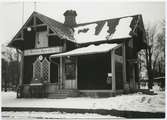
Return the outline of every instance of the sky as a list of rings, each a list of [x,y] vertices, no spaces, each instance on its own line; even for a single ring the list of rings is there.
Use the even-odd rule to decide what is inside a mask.
[[[36,3],[36,9],[33,1],[15,1],[11,2],[7,1],[0,2],[0,13],[1,17],[0,22],[0,38],[1,44],[7,44],[15,35],[21,27],[32,13],[34,10],[45,15],[63,23],[64,22],[64,18],[63,13],[67,10],[76,10],[77,14],[77,15],[76,19],[77,23],[81,23],[94,21],[108,19],[118,17],[126,16],[130,15],[141,14],[143,18],[144,22],[145,25],[152,24],[156,24],[165,19],[165,3],[163,0],[159,1],[154,0],[153,2],[140,0],[135,1],[135,2],[131,0],[125,1],[127,2],[120,0],[114,1],[102,0],[104,1],[96,0],[87,0],[83,1],[69,0],[71,1],[64,0],[51,1],[47,2],[47,1],[38,0]]]

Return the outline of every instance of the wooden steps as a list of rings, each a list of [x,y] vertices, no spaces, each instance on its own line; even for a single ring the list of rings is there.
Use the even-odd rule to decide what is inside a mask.
[[[79,96],[79,91],[77,90],[56,90],[56,91],[49,93],[48,94],[48,98],[53,99],[61,99],[69,97],[75,97]]]

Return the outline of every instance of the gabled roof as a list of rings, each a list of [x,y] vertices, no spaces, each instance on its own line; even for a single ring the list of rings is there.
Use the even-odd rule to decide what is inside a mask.
[[[39,19],[40,17],[40,20],[47,24],[56,34],[57,32],[57,36],[63,39],[72,40],[74,40],[73,35],[73,30],[70,28],[66,26],[62,23],[55,20],[42,14],[35,12],[34,13]]]
[[[21,41],[19,40],[23,41],[23,39],[15,39],[18,34],[22,32],[20,31],[23,31],[24,28],[30,21],[34,16],[38,18],[44,23],[49,26],[50,29],[54,32],[55,32],[56,35],[62,39],[66,39],[72,41],[74,40],[73,36],[73,32],[72,28],[67,27],[62,23],[55,20],[51,18],[37,12],[33,12],[26,22],[25,23],[13,38],[9,44],[8,45],[8,46],[12,46],[13,42],[17,41],[18,40]]]
[[[70,41],[75,42],[79,44],[96,42],[101,41],[110,41],[119,39],[131,38],[136,32],[137,28],[141,27],[140,28],[144,31],[144,27],[141,15],[128,16],[119,18],[111,19],[104,20],[87,23],[79,24],[72,28],[67,26],[62,23],[55,20],[37,12],[33,12],[27,21],[20,30],[17,34],[22,31],[32,17],[35,16],[41,20],[44,23],[49,26],[49,27],[56,35],[62,39],[65,39]],[[9,43],[9,47],[15,40],[15,36],[12,41]]]

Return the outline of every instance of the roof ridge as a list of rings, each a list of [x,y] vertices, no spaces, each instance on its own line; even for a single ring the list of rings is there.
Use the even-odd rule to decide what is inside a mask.
[[[139,16],[141,16],[141,14],[133,14],[135,15],[130,15],[119,17],[107,19],[100,20],[88,22],[82,23],[77,24],[75,27],[82,25],[95,23],[98,22],[106,21],[110,20],[119,19],[130,17]],[[33,13],[41,15],[50,19],[54,21],[64,25],[63,23],[52,18],[40,13],[36,11],[33,12]],[[67,27],[67,26],[66,25],[66,27]]]
[[[112,20],[125,18],[139,16],[141,16],[141,14],[134,14],[136,15],[132,15],[120,17],[113,18],[100,20],[88,22],[82,23],[77,24],[75,27],[77,27],[81,25],[85,25],[88,24],[86,25],[90,24],[100,22]]]
[[[50,19],[56,22],[64,25],[63,23],[52,18],[38,12],[34,11],[33,13],[38,14],[36,15],[41,15],[48,18],[49,19]]]

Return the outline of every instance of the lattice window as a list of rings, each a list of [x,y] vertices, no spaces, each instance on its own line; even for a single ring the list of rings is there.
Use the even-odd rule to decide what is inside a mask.
[[[46,58],[41,62],[38,58],[33,64],[33,78],[38,78],[39,80],[41,77],[44,81],[48,81],[49,83],[50,79],[50,63]]]
[[[41,63],[39,59],[37,59],[33,64],[33,78],[40,78],[41,76],[41,72],[42,68]]]
[[[45,58],[42,62],[42,74],[43,80],[48,81],[50,80],[50,62]]]

